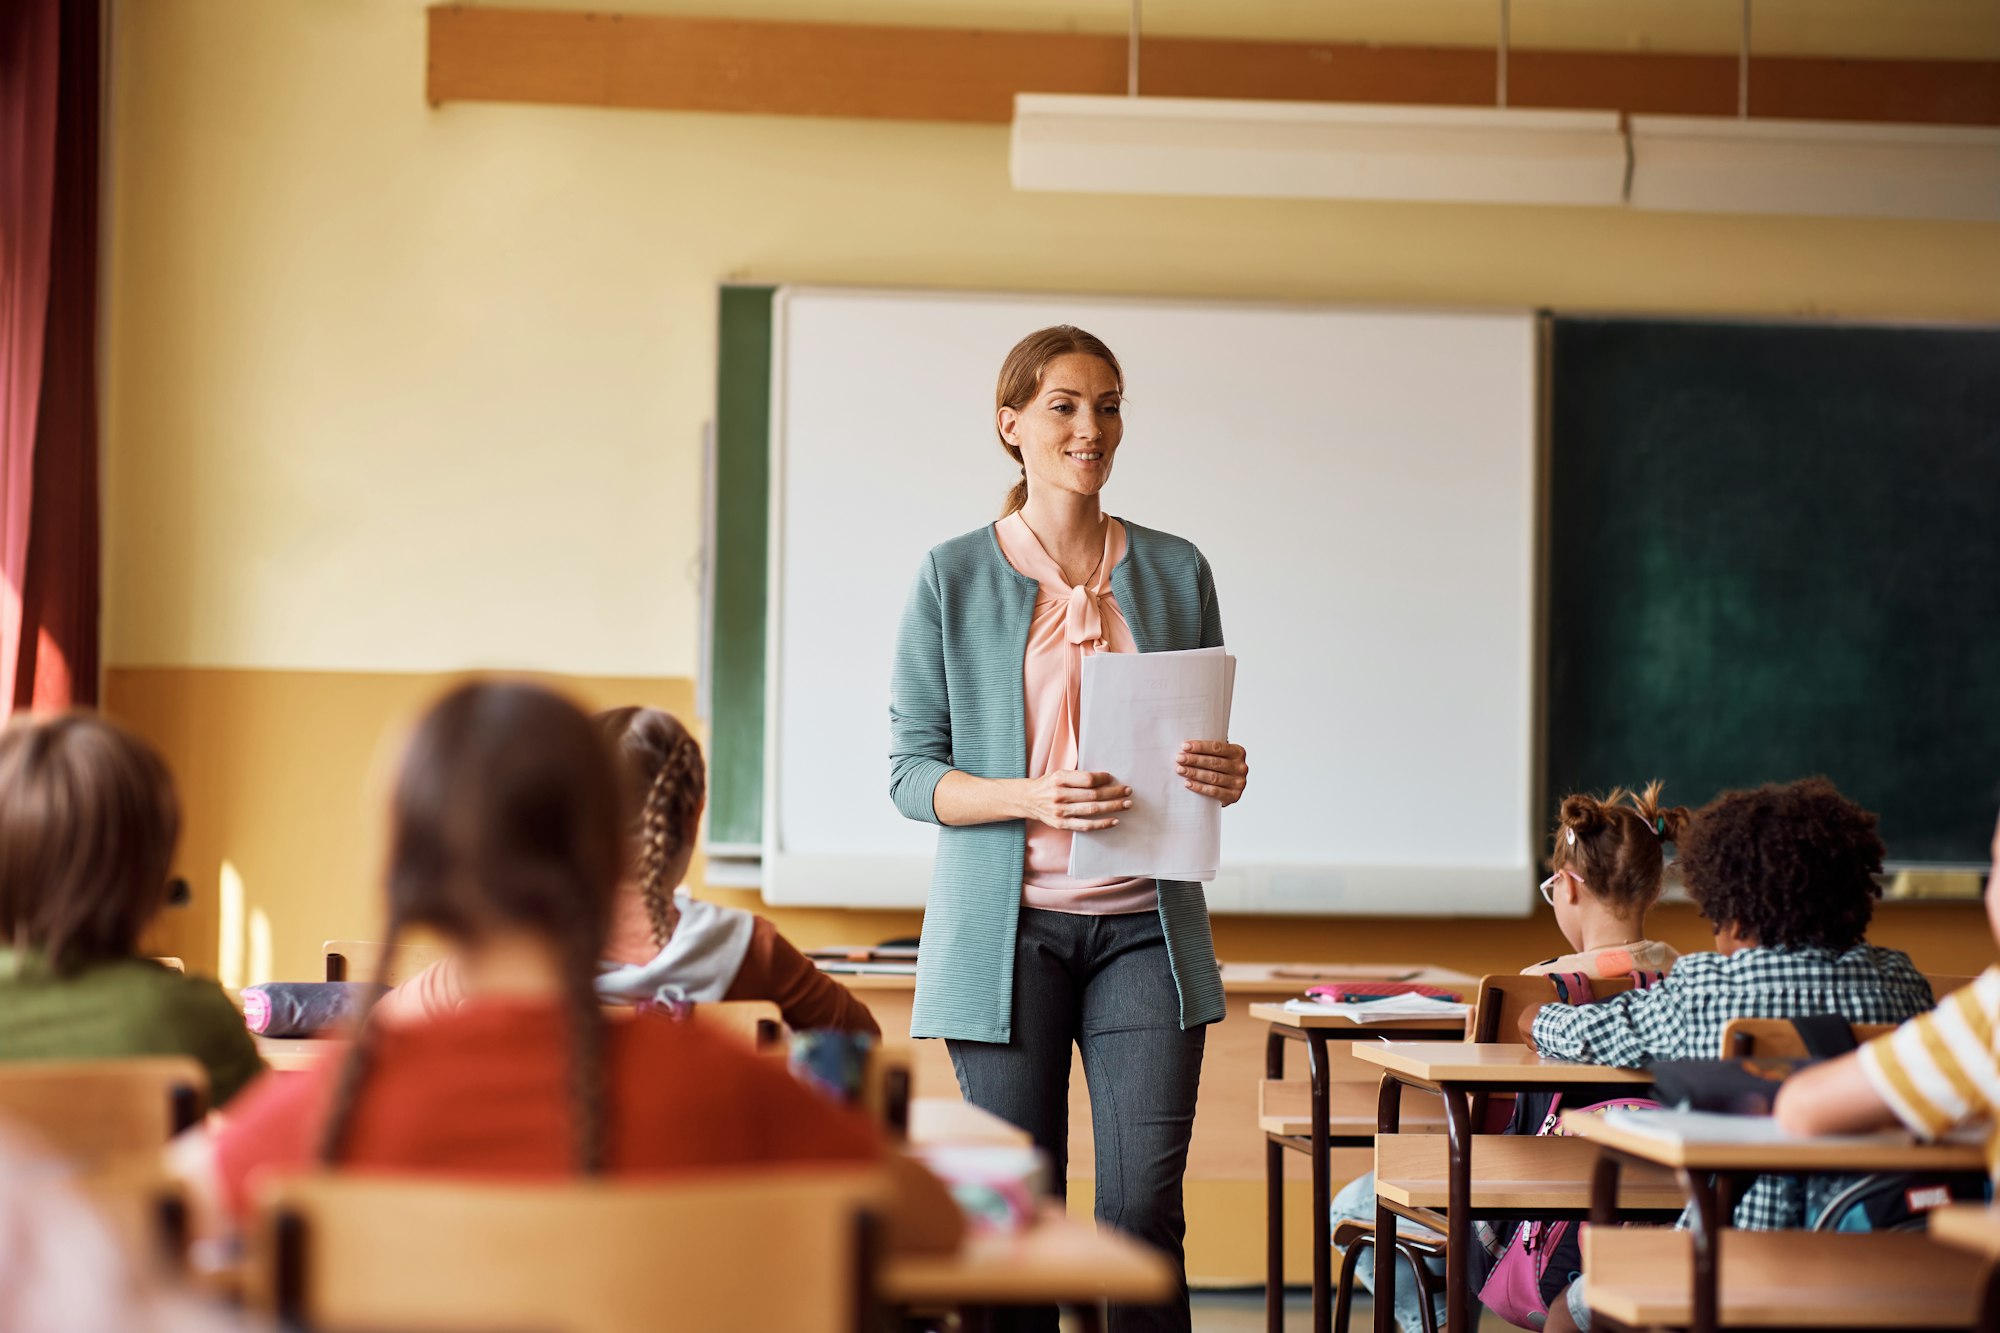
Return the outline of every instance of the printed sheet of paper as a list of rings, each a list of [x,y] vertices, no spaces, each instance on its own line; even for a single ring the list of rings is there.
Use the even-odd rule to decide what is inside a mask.
[[[1132,809],[1120,813],[1117,828],[1074,835],[1069,871],[1072,877],[1094,880],[1130,877],[1207,881],[1217,877],[1220,859],[1220,804],[1187,789],[1175,768],[1179,748],[1188,740],[1227,738],[1236,660],[1217,648],[1182,652],[1134,654],[1099,653],[1083,659],[1082,670],[1078,768],[1084,771],[1105,772],[1132,789]]]

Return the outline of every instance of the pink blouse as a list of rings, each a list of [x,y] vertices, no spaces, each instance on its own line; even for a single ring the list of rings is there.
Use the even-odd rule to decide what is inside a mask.
[[[1084,585],[1071,586],[1018,510],[994,526],[1002,554],[1016,571],[1039,584],[1023,667],[1029,779],[1077,766],[1082,657],[1098,651],[1136,652],[1136,643],[1111,590],[1111,575],[1127,549],[1124,529],[1116,519],[1107,520],[1105,545],[1100,563]],[[1024,905],[1076,914],[1103,915],[1155,910],[1158,886],[1151,878],[1098,881],[1075,880],[1067,874],[1073,833],[1029,820],[1023,883]]]

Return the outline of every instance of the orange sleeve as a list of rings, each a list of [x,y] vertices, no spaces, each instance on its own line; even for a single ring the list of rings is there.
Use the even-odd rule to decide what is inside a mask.
[[[794,1030],[835,1029],[880,1037],[880,1029],[869,1010],[839,982],[819,970],[766,919],[757,916],[750,945],[725,1000],[771,1000],[779,1005],[785,1024]]]
[[[263,1168],[302,1168],[312,1163],[331,1081],[345,1061],[333,1053],[304,1073],[267,1072],[234,1099],[214,1140],[215,1169],[227,1213],[240,1223],[250,1213],[252,1176]]]
[[[745,1089],[757,1113],[763,1157],[773,1161],[872,1161],[881,1157],[884,1150],[880,1134],[865,1112],[838,1104],[801,1082],[782,1065],[752,1057],[753,1063],[745,1066]]]

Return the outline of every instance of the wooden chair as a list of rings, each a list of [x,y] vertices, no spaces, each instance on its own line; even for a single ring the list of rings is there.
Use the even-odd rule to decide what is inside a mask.
[[[1479,982],[1475,995],[1470,1040],[1480,1043],[1513,1043],[1520,1040],[1517,1029],[1522,1014],[1532,1007],[1555,1000],[1556,994],[1548,976],[1509,973],[1484,976]],[[1600,1000],[1630,990],[1633,984],[1629,977],[1591,980],[1593,998]]]
[[[328,940],[322,946],[326,981],[373,981],[381,961],[383,945],[380,941]],[[401,944],[396,947],[387,979],[389,985],[397,985],[446,956],[450,951],[444,947],[413,944]]]
[[[784,1028],[779,1007],[774,1002],[766,1000],[701,1002],[692,1006],[690,1020],[738,1038],[761,1052],[781,1050],[784,1039]]]
[[[1942,1247],[1920,1232],[1840,1233],[1729,1230],[1724,1233],[1720,1259],[1719,1326],[1730,1328],[1839,1329],[1970,1328],[1979,1312],[1984,1270],[1979,1256]],[[1615,1327],[1693,1329],[1694,1253],[1690,1232],[1667,1229],[1589,1227],[1581,1234],[1588,1300],[1601,1325],[1616,1321]]]
[[[157,1160],[130,1160],[81,1172],[76,1182],[112,1229],[125,1253],[143,1261],[157,1258],[170,1273],[185,1271],[190,1230],[186,1191],[181,1181],[167,1174]]]
[[[1810,1055],[1792,1022],[1786,1019],[1758,1019],[1740,1018],[1729,1021],[1723,1028],[1721,1058],[1805,1059]],[[1852,1031],[1857,1045],[1896,1029],[1894,1024],[1852,1024]]]
[[[205,1069],[189,1056],[150,1056],[111,1060],[0,1063],[0,1116],[26,1126],[51,1150],[87,1169],[156,1158],[171,1137],[198,1122],[207,1111],[208,1081]]]
[[[622,1333],[647,1327],[854,1333],[874,1327],[877,1211],[886,1207],[886,1177],[873,1170],[788,1169],[711,1175],[673,1185],[579,1182],[504,1184],[320,1174],[273,1181],[263,1197],[253,1233],[248,1302],[288,1326],[315,1329],[536,1329],[559,1333]]]

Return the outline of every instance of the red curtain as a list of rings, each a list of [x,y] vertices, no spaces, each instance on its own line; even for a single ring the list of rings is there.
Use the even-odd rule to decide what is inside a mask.
[[[0,712],[15,707],[53,708],[96,702],[98,673],[99,539],[96,391],[100,25],[98,0],[9,0],[0,6]]]

